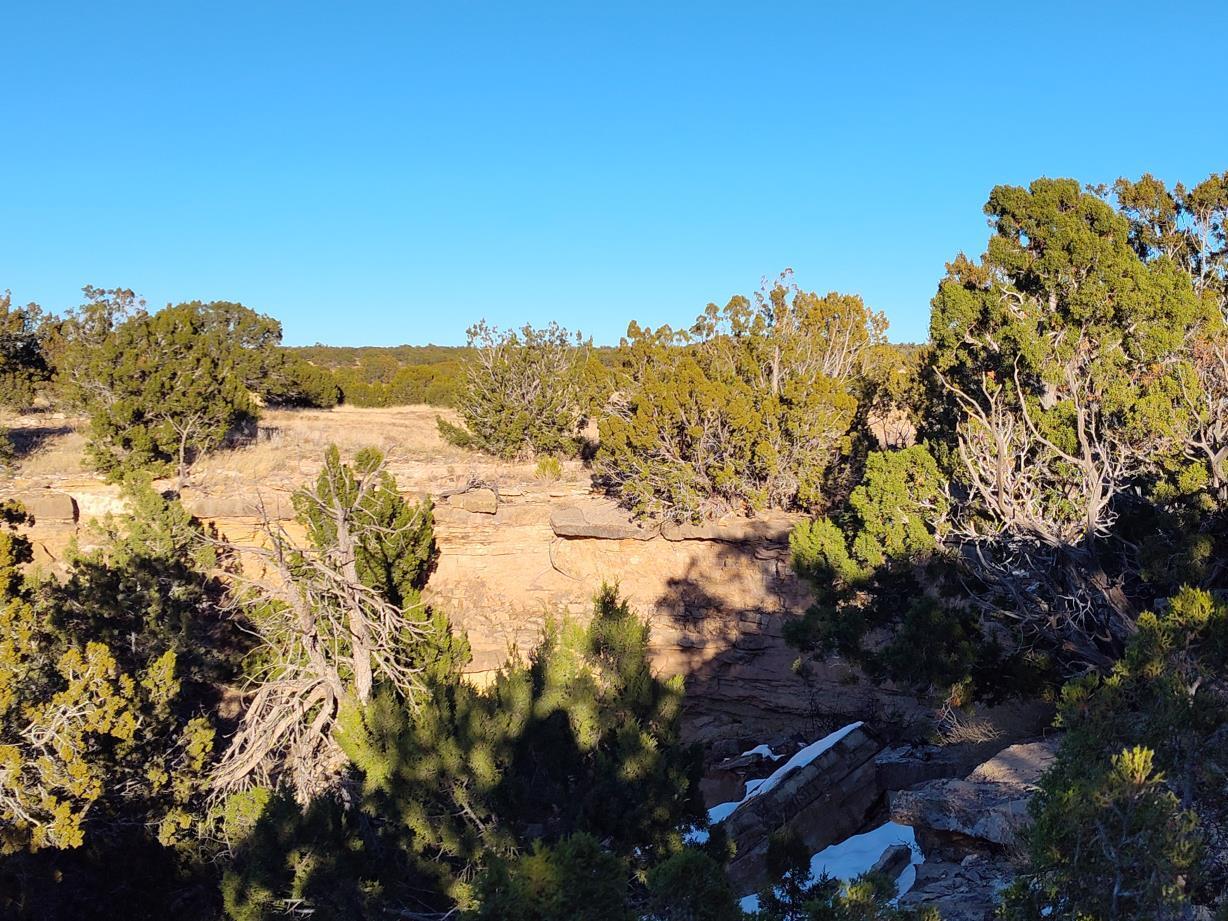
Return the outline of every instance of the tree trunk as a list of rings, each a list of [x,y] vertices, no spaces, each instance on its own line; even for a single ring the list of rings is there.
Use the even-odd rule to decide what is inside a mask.
[[[187,467],[186,458],[188,434],[188,430],[186,428],[180,432],[180,436],[178,454],[178,490],[181,492],[185,488],[187,480]]]
[[[365,704],[370,698],[373,690],[372,643],[369,630],[361,607],[356,599],[350,598],[350,608],[347,613],[351,645],[352,664],[357,699]],[[361,584],[356,564],[356,546],[350,530],[347,516],[339,510],[334,516],[337,535],[337,550],[341,557],[343,575],[354,585]]]

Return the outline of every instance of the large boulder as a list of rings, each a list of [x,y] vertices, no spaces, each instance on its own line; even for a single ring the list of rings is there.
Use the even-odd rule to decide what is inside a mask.
[[[997,847],[1008,847],[1015,843],[1019,834],[1029,823],[1028,805],[1041,775],[1053,763],[1058,743],[1056,737],[1047,740],[1010,746],[976,768],[963,779],[945,779],[926,782],[907,790],[892,792],[889,796],[891,819],[896,822],[912,826],[922,832],[959,836]]]
[[[37,525],[72,524],[77,520],[78,511],[77,506],[72,496],[66,493],[48,489],[32,489],[13,496],[34,519]]]
[[[732,543],[786,543],[792,529],[800,519],[799,516],[776,513],[766,513],[755,518],[731,517],[699,523],[668,521],[661,525],[661,536],[670,541],[697,540],[718,541]]]
[[[497,513],[499,506],[499,498],[493,489],[482,487],[467,490],[463,492],[450,495],[446,498],[447,505],[472,513],[493,515]]]
[[[553,510],[550,516],[550,524],[556,536],[571,539],[579,538],[649,540],[657,536],[657,527],[645,526],[631,518],[626,511],[610,502],[592,500],[563,506]]]
[[[723,827],[737,848],[728,869],[731,881],[739,892],[750,893],[764,883],[769,836],[780,829],[798,834],[812,853],[856,833],[864,824],[879,797],[874,759],[881,746],[863,725],[856,724],[841,731],[835,742],[821,751],[817,756],[807,761],[804,750],[780,766],[768,781],[756,788],[726,819]]]

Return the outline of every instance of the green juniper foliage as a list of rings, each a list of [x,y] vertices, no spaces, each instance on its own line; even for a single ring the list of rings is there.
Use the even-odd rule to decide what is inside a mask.
[[[1032,645],[1060,655],[1072,668],[1109,665],[1130,637],[1138,610],[1130,565],[1135,543],[1113,526],[1149,480],[1179,466],[1198,435],[1206,393],[1196,369],[1195,353],[1224,323],[1219,307],[1197,291],[1188,272],[1170,257],[1142,258],[1136,248],[1137,226],[1107,201],[1070,180],[1040,179],[1028,187],[998,186],[984,206],[994,229],[980,263],[961,256],[951,263],[933,301],[928,369],[937,391],[927,432],[942,446],[961,499],[953,514],[953,531],[982,589],[976,593],[985,608]]]
[[[1033,806],[1036,821],[1029,835],[1031,866],[1010,899],[1012,918],[1104,919],[1181,917],[1191,895],[1216,894],[1224,889],[1223,871],[1200,860],[1200,816],[1218,826],[1224,821],[1223,782],[1228,773],[1228,698],[1220,681],[1228,662],[1228,606],[1203,591],[1187,588],[1178,593],[1161,613],[1141,615],[1137,634],[1124,656],[1106,677],[1093,675],[1071,682],[1062,692],[1058,724],[1066,730],[1056,764],[1045,777]]]
[[[597,596],[592,624],[587,629],[567,620],[552,627],[528,662],[508,665],[490,688],[481,691],[460,680],[459,663],[451,675],[438,674],[423,705],[412,709],[392,694],[380,691],[366,707],[350,706],[341,715],[338,739],[352,763],[356,811],[333,821],[335,837],[317,844],[326,851],[363,849],[356,836],[375,834],[381,855],[397,854],[392,863],[368,862],[356,878],[368,879],[385,906],[458,903],[491,918],[484,898],[528,898],[509,881],[571,859],[590,860],[590,842],[601,842],[593,867],[624,867],[610,884],[622,893],[632,888],[631,870],[678,851],[678,829],[699,820],[698,753],[678,743],[681,685],[653,678],[647,662],[647,628],[608,587]],[[303,889],[294,864],[271,857],[258,843],[265,834],[288,834],[336,808],[316,802],[297,818],[282,811],[259,821],[248,843],[242,844],[225,888],[235,918],[270,917],[250,906],[271,904]],[[536,859],[520,857],[538,841],[560,850],[542,850]],[[311,858],[312,873],[325,873],[330,865]],[[263,830],[268,821],[287,831]]]
[[[231,678],[225,650],[239,648],[220,621],[207,621],[216,586],[211,584],[209,552],[201,550],[201,531],[176,503],[165,501],[146,485],[133,484],[128,495],[140,517],[106,524],[98,550],[70,557],[66,581],[31,587],[12,568],[30,557],[22,537],[7,531],[0,540],[4,564],[0,661],[0,845],[0,904],[7,916],[38,918],[160,915],[179,898],[193,898],[203,919],[215,901],[198,834],[205,807],[205,790],[217,734],[214,683]]]
[[[794,568],[812,586],[815,602],[800,619],[786,623],[785,638],[800,650],[821,655],[839,654],[855,662],[876,677],[885,677],[917,686],[945,689],[970,682],[987,673],[1001,681],[1001,653],[980,637],[974,613],[951,589],[952,562],[938,543],[946,530],[949,505],[945,481],[927,448],[917,445],[903,449],[869,454],[861,483],[852,491],[845,510],[836,518],[830,516],[799,524],[789,536]]]
[[[89,415],[89,460],[123,489],[129,513],[83,527],[78,544],[35,567],[29,517],[11,503],[0,504],[0,915],[22,919],[487,919],[631,921],[935,921],[934,912],[901,909],[888,879],[811,879],[809,851],[797,839],[772,835],[759,912],[742,913],[724,866],[738,845],[717,828],[702,847],[687,843],[682,830],[704,824],[700,751],[682,743],[683,682],[651,671],[648,626],[610,586],[597,592],[591,617],[548,619],[534,649],[513,652],[486,684],[465,680],[469,642],[423,594],[437,553],[431,504],[402,497],[380,453],[326,451],[319,473],[294,494],[295,523],[264,519],[242,570],[236,552],[150,484],[250,428],[259,406],[455,404],[464,426],[439,425],[447,439],[507,460],[534,462],[547,482],[577,453],[601,488],[641,516],[686,520],[781,509],[809,515],[790,536],[793,567],[812,589],[813,606],[784,626],[805,675],[813,658],[839,657],[869,678],[950,706],[1014,695],[1057,703],[1060,750],[1037,790],[999,914],[1010,921],[1110,921],[1228,916],[1228,689],[1228,172],[1187,187],[1145,176],[1094,189],[1065,178],[992,189],[985,255],[954,258],[936,287],[928,344],[888,345],[883,320],[855,296],[802,291],[787,273],[752,297],[709,306],[685,332],[631,326],[619,349],[599,349],[555,325],[504,332],[479,322],[467,348],[283,349],[280,323],[233,302],[188,302],[151,313],[131,289],[86,287],[82,306],[58,316],[0,299],[0,401],[13,410],[52,408]]]
[[[248,392],[244,375],[249,369],[242,347],[229,339],[227,326],[212,323],[210,316],[196,305],[179,305],[151,315],[139,314],[123,323],[88,353],[87,364],[78,370],[80,378],[74,389],[75,397],[90,415],[89,459],[103,472],[118,479],[130,471],[143,470],[162,475],[174,472],[183,480],[194,458],[217,447],[232,428],[255,417],[256,408]]]
[[[40,307],[32,303],[22,307],[13,307],[10,291],[2,291],[0,295],[0,405],[18,409],[30,406],[39,390],[50,378],[52,371],[46,354],[42,332],[45,317]]]
[[[482,321],[468,330],[469,353],[463,382],[456,404],[466,428],[461,429],[440,418],[437,425],[445,439],[460,446],[472,448],[507,459],[522,459],[544,454],[574,455],[579,447],[579,437],[586,410],[585,374],[587,346],[579,333],[571,333],[555,324],[539,330],[527,325],[518,331],[503,331]]]
[[[822,498],[825,473],[844,447],[857,407],[855,382],[867,350],[882,339],[886,321],[866,308],[859,297],[831,293],[823,297],[796,288],[787,274],[753,301],[738,295],[723,308],[710,304],[688,332],[643,329],[633,322],[624,341],[627,368],[618,382],[622,400],[600,418],[599,469],[630,507],[640,514],[686,519],[770,508],[814,508]]]

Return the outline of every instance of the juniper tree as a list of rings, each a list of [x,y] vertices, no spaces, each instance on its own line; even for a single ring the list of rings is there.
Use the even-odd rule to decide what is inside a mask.
[[[1196,421],[1186,395],[1199,388],[1186,346],[1218,321],[1211,304],[1196,293],[1187,273],[1170,258],[1143,261],[1135,250],[1130,222],[1105,201],[1069,180],[1039,180],[1025,188],[995,187],[985,208],[995,228],[979,264],[960,256],[950,266],[932,304],[930,369],[942,392],[929,432],[945,447],[963,498],[954,513],[951,539],[962,546],[985,591],[979,595],[989,616],[1004,619],[1021,643],[1057,652],[1068,662],[1105,666],[1122,648],[1134,629],[1137,607],[1131,596],[1130,571],[1111,559],[1126,546],[1112,543],[1113,530],[1131,489],[1181,455]]]
[[[468,329],[469,356],[456,404],[466,428],[462,430],[439,418],[440,432],[451,442],[508,459],[527,458],[542,454],[575,454],[585,409],[583,374],[587,345],[578,332],[573,334],[554,323],[540,330],[527,325],[517,331],[503,331],[482,321]]]
[[[92,370],[92,355],[126,320],[146,315],[146,302],[130,289],[104,289],[86,285],[82,290],[84,299],[81,305],[58,316],[48,316],[43,325],[44,350],[53,374],[52,398],[54,403],[76,410],[83,410],[84,387]]]
[[[29,585],[14,569],[30,555],[20,535],[3,535],[0,617],[0,845],[8,855],[0,861],[0,911],[7,917],[49,918],[115,914],[162,915],[179,899],[199,908],[191,917],[208,917],[212,901],[200,832],[216,731],[212,716],[217,683],[230,679],[226,651],[240,645],[216,616],[217,589],[207,568],[213,564],[202,532],[179,506],[136,484],[128,495],[141,518],[109,522],[97,537],[98,549],[68,554],[64,581]]]
[[[151,315],[139,314],[124,322],[83,355],[69,389],[90,415],[88,456],[101,471],[117,479],[132,470],[145,470],[158,475],[176,471],[182,485],[191,463],[199,455],[217,447],[234,426],[255,416],[255,408],[245,387],[243,350],[227,340],[225,328],[213,325],[193,305],[179,305]]]
[[[868,348],[881,341],[886,321],[866,308],[860,298],[832,293],[822,297],[798,289],[787,275],[751,300],[738,295],[722,309],[711,303],[688,332],[643,329],[633,322],[624,341],[628,363],[619,403],[601,417],[598,468],[627,503],[639,514],[685,519],[772,508],[813,508],[821,500],[826,470],[843,447],[857,407],[854,382]]]
[[[343,704],[368,704],[378,683],[411,705],[441,658],[467,656],[467,649],[448,633],[445,621],[424,609],[418,597],[433,551],[429,502],[413,506],[400,496],[379,452],[365,449],[347,466],[334,445],[327,450],[323,468],[314,484],[300,488],[293,497],[298,522],[308,534],[305,544],[294,540],[282,526],[263,515],[261,546],[233,548],[263,563],[271,577],[253,582],[237,601],[259,634],[258,670],[242,722],[216,772],[215,785],[224,790],[287,781],[304,802],[335,779],[343,762],[332,732]]]
[[[1005,681],[1000,653],[980,635],[976,613],[959,595],[957,566],[941,543],[948,530],[950,505],[945,478],[925,446],[916,445],[902,450],[870,453],[863,476],[841,512],[797,525],[789,537],[794,570],[810,584],[815,600],[803,617],[786,625],[786,640],[801,650],[825,656],[836,652],[865,668],[871,675],[944,692],[978,678],[988,668],[996,681]]]
[[[44,315],[38,304],[30,303],[23,307],[13,307],[10,291],[2,291],[0,295],[0,404],[13,408],[23,408],[30,405],[39,389],[50,379],[51,373],[43,341]]]
[[[471,909],[481,917],[501,917],[511,910],[556,911],[579,891],[526,891],[519,885],[534,867],[567,867],[574,856],[602,876],[595,881],[606,911],[625,912],[629,903],[613,895],[635,889],[635,875],[676,852],[681,843],[678,829],[698,821],[703,811],[698,795],[699,752],[679,744],[681,682],[653,677],[647,659],[647,627],[610,588],[597,595],[591,626],[562,621],[550,627],[528,662],[512,661],[485,690],[462,681],[459,661],[433,675],[420,707],[412,707],[390,687],[381,687],[365,706],[350,700],[339,715],[337,740],[352,763],[347,810],[326,796],[297,811],[280,798],[256,824],[248,843],[240,845],[225,885],[227,904],[233,918],[269,918],[280,900],[295,898],[303,908],[333,913],[337,893],[352,893],[360,879],[364,911]],[[523,858],[539,839],[539,858]]]
[[[218,357],[233,362],[235,374],[242,380],[244,387],[267,404],[330,407],[338,403],[339,393],[331,374],[281,349],[282,326],[277,320],[238,303],[222,301],[207,302],[193,301],[180,306],[195,313],[200,319],[207,342],[220,347],[223,354]]]
[[[1228,606],[1203,590],[1184,588],[1159,610],[1140,615],[1137,632],[1120,661],[1104,676],[1092,674],[1070,682],[1061,692],[1057,723],[1065,731],[1054,767],[1043,777],[1032,810],[1036,820],[1027,834],[1029,865],[1007,901],[1010,919],[1186,917],[1192,900],[1212,901],[1225,890],[1224,869],[1201,852],[1202,826],[1221,827],[1226,818],[1221,786],[1228,767],[1228,698],[1221,679],[1228,661]]]
[[[628,904],[629,874],[625,861],[605,850],[590,834],[576,834],[550,848],[537,841],[531,851],[509,860],[495,858],[478,879],[476,887],[477,908],[463,916],[468,921],[632,921],[635,917]]]

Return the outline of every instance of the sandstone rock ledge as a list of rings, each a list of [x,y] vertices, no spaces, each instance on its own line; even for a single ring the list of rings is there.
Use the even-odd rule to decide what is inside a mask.
[[[584,620],[591,616],[593,596],[603,581],[612,582],[651,625],[653,662],[661,674],[684,674],[688,689],[683,731],[688,740],[709,744],[711,757],[720,759],[766,740],[812,735],[827,726],[866,718],[878,727],[927,720],[927,714],[907,692],[872,686],[841,662],[809,666],[804,676],[792,668],[798,654],[783,641],[783,625],[810,605],[809,590],[792,572],[786,539],[796,517],[731,518],[703,525],[645,525],[631,520],[613,501],[592,494],[586,477],[550,484],[533,481],[531,471],[483,470],[480,479],[492,487],[465,488],[474,471],[417,466],[397,472],[398,480],[412,497],[434,496],[438,561],[425,593],[427,602],[440,606],[469,637],[473,650],[472,677],[481,682],[505,661],[513,647],[524,654],[537,644],[546,618],[566,615]],[[37,564],[55,571],[71,539],[90,540],[89,522],[110,513],[127,513],[119,487],[85,476],[13,480],[2,493],[22,498],[37,519],[30,531]],[[242,476],[203,476],[180,495],[186,509],[238,543],[255,541],[260,510],[300,537],[290,496],[297,484],[311,477],[309,471],[253,482]]]
[[[1008,847],[1014,844],[1019,834],[1029,823],[1028,805],[1041,775],[1054,762],[1058,741],[1054,739],[1010,746],[973,770],[966,778],[934,780],[890,795],[891,819],[939,835],[956,835],[977,840],[991,846]]]
[[[821,665],[802,677],[791,668],[798,654],[782,640],[785,620],[802,614],[812,601],[807,587],[792,571],[786,538],[797,516],[723,520],[702,526],[672,525],[660,528],[635,522],[613,500],[537,483],[513,490],[498,486],[499,501],[494,514],[477,514],[447,502],[436,505],[436,536],[441,555],[425,595],[467,631],[475,655],[471,668],[479,680],[505,662],[512,646],[524,653],[535,646],[546,618],[563,614],[583,620],[591,616],[593,595],[603,581],[614,583],[652,628],[651,651],[656,669],[665,674],[683,674],[687,680],[686,736],[693,741],[728,744],[735,753],[777,735],[806,734],[840,719],[902,722],[925,717],[910,694],[872,687],[844,664]]]

